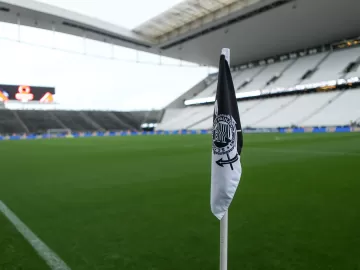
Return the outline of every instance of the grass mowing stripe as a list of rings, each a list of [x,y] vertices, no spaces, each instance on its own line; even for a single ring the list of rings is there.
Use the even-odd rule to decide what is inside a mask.
[[[66,263],[62,261],[60,257],[54,252],[43,242],[15,215],[0,199],[0,210],[4,215],[15,227],[31,245],[34,249],[39,255],[49,266],[53,270],[70,270]]]

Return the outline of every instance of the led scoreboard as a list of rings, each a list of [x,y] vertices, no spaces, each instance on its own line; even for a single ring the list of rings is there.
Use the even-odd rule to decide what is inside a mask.
[[[16,100],[21,102],[38,101],[44,103],[50,103],[54,102],[55,88],[51,87],[27,86],[27,85],[0,85],[0,101],[5,102],[11,100]]]

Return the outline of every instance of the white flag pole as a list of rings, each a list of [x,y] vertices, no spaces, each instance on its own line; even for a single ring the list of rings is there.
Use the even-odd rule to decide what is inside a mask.
[[[230,210],[227,210],[220,222],[220,270],[227,270],[228,252],[228,211]],[[225,56],[225,57],[230,67],[230,49],[228,48],[223,48],[221,52],[221,54]]]
[[[228,240],[228,210],[227,210],[220,222],[220,270],[227,270],[227,266]]]

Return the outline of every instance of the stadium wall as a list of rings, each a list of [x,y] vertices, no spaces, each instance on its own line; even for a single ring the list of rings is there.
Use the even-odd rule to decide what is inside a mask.
[[[63,134],[51,135],[47,134],[37,135],[32,134],[26,135],[18,135],[0,136],[0,141],[15,140],[28,140],[66,138],[77,138],[100,137],[105,137],[128,136],[142,136],[165,135],[189,135],[206,134],[210,134],[213,132],[210,130],[177,130],[173,131],[145,131],[141,132],[131,131],[107,132],[90,132],[80,133],[74,132],[70,134]],[[278,128],[280,129],[270,128],[254,129],[244,130],[244,133],[339,133],[356,132],[360,132],[360,127],[340,126],[338,127],[325,127],[303,128]]]

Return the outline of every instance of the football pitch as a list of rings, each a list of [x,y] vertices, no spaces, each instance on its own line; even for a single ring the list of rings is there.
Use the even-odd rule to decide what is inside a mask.
[[[18,141],[0,141],[0,199],[47,245],[62,258],[72,270],[108,270],[112,269],[141,270],[181,270],[218,269],[219,237],[219,221],[210,213],[210,177],[211,137],[207,135],[173,136],[146,136]],[[250,270],[286,269],[290,270],[326,269],[351,270],[360,269],[360,133],[333,133],[329,134],[245,134],[242,158],[243,175],[229,213],[229,269]],[[0,270],[41,270],[49,268],[11,223],[0,212]]]

